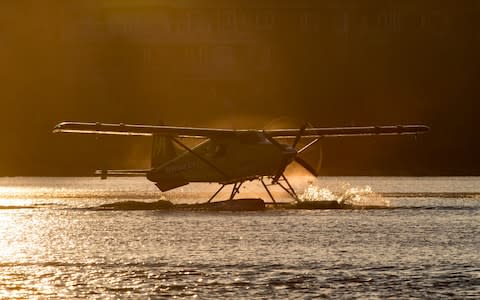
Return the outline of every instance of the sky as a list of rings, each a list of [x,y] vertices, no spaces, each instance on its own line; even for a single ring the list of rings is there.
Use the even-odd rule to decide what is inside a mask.
[[[480,7],[477,1],[370,1],[254,1],[102,1],[19,1],[3,1],[0,5],[0,129],[3,138],[0,150],[0,176],[88,175],[97,168],[146,167],[149,163],[150,140],[146,138],[107,138],[100,141],[94,137],[54,135],[50,131],[56,123],[67,120],[156,124],[160,121],[175,126],[206,126],[232,128],[296,127],[305,122],[319,127],[365,125],[425,124],[433,128],[429,134],[415,138],[399,137],[331,139],[322,143],[324,157],[322,175],[480,175],[478,120],[480,87],[479,80]]]

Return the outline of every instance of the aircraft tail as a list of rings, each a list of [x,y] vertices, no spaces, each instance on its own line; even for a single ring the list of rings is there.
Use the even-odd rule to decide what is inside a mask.
[[[170,160],[176,157],[178,154],[177,150],[173,142],[172,138],[164,136],[158,135],[153,135],[152,149],[151,156],[151,167],[154,168],[158,167]]]

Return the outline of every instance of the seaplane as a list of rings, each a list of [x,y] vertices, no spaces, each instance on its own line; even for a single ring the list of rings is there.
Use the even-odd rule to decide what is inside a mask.
[[[141,125],[77,122],[61,122],[53,128],[54,133],[137,136],[152,136],[151,167],[147,169],[125,170],[98,170],[96,174],[105,179],[109,176],[142,175],[155,184],[160,191],[164,192],[193,183],[219,183],[219,188],[206,203],[211,203],[226,186],[233,186],[228,201],[233,201],[243,184],[248,181],[260,181],[273,203],[277,203],[270,189],[271,186],[278,186],[296,201],[300,201],[297,193],[285,175],[285,168],[295,161],[314,176],[318,176],[317,169],[307,162],[302,156],[305,151],[326,138],[357,136],[406,135],[417,135],[428,131],[430,127],[423,125],[371,126],[361,127],[345,127],[311,128],[306,125],[295,129],[234,129],[179,127],[159,125]],[[188,146],[184,139],[198,139],[194,146]]]

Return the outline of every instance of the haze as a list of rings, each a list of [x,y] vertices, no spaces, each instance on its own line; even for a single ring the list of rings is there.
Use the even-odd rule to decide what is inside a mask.
[[[2,143],[0,150],[0,175],[85,175],[100,167],[137,167],[148,164],[149,139],[108,138],[99,143],[94,137],[56,136],[51,134],[52,126],[63,120],[139,123],[156,123],[160,120],[170,125],[235,127],[262,127],[274,120],[278,126],[298,126],[303,120],[319,126],[378,125],[409,123],[427,124],[433,128],[430,133],[417,139],[396,137],[331,140],[324,142],[324,175],[480,175],[478,127],[477,113],[479,108],[480,4],[476,1],[459,0],[441,1],[297,1],[86,1],[31,1],[15,0],[0,3],[0,124]]]

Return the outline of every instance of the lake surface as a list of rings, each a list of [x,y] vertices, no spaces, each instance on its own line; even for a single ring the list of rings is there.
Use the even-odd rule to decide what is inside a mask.
[[[328,177],[309,183],[309,179],[298,177],[292,181],[299,192],[309,188],[329,197],[342,197],[353,192],[355,199],[365,202],[383,203],[389,209],[371,210],[270,210],[255,212],[105,211],[91,209],[103,204],[129,200],[142,201],[170,200],[175,203],[205,201],[219,186],[196,184],[172,192],[163,194],[143,178],[115,178],[104,181],[94,178],[0,178],[0,297],[21,298],[148,298],[177,297],[250,299],[255,298],[422,298],[480,299],[480,177],[411,178],[407,177]],[[242,196],[268,198],[259,186],[254,183],[242,190]],[[277,190],[276,195],[282,201],[289,200]]]

